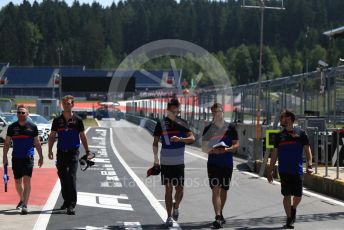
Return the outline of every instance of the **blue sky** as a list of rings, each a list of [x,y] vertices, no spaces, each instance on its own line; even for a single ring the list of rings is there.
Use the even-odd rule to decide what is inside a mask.
[[[18,4],[22,3],[23,0],[0,0],[0,8],[1,8],[6,5],[10,2],[15,3],[13,4]],[[96,0],[97,3],[98,1],[101,5],[105,6],[109,6],[113,3],[111,2],[117,2],[120,0]],[[79,0],[80,3],[85,3],[92,4],[93,1],[94,3],[94,0]],[[69,5],[71,5],[72,4],[74,0],[65,0],[65,2]],[[29,2],[33,3],[35,1],[33,0],[29,0]],[[42,2],[42,0],[36,0],[38,3]]]

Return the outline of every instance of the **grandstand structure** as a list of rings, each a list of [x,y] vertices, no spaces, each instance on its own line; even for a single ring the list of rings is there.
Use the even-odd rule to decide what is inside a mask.
[[[135,80],[135,92],[139,93],[171,87],[176,87],[180,83],[181,71],[164,70],[154,71],[145,71],[141,70],[137,71],[123,70],[124,71],[90,69],[86,69],[85,66],[67,67],[20,67],[12,66],[8,63],[2,63],[0,66],[0,97],[14,97],[19,96],[45,98],[58,98],[62,95],[68,94],[72,94],[78,97],[87,97],[91,94],[106,94],[108,90],[100,91],[89,91],[85,92],[79,91],[61,91],[60,85],[64,79],[79,77],[80,81],[74,83],[82,86],[83,82],[90,82],[86,80],[92,78],[96,80],[107,79],[126,77],[133,77]]]

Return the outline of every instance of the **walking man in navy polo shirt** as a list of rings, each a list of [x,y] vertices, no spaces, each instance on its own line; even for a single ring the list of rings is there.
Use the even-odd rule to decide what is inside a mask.
[[[180,111],[179,110],[180,105],[177,99],[171,99],[167,106],[167,116],[157,123],[155,129],[153,136],[154,136],[153,146],[154,160],[154,165],[161,165],[161,181],[165,188],[165,201],[167,213],[166,227],[173,227],[173,222],[172,218],[177,221],[179,216],[179,206],[183,196],[184,176],[184,170],[185,166],[184,163],[185,143],[192,143],[195,139],[186,121],[177,116]],[[160,161],[159,163],[158,150],[158,145],[160,139],[162,146],[160,154]],[[173,191],[174,186],[176,191],[174,198],[175,198],[174,204],[172,195]]]
[[[232,176],[233,168],[233,153],[235,153],[239,147],[238,135],[235,127],[231,124],[225,121],[224,120],[224,110],[222,104],[216,103],[210,108],[213,115],[213,122],[204,128],[202,142],[202,151],[208,154],[207,168],[210,188],[212,189],[212,200],[215,213],[215,221],[213,222],[213,226],[218,229],[226,222],[223,216],[223,209],[227,199],[227,194]],[[218,147],[212,147],[215,145],[219,145]],[[222,144],[218,144],[222,142]]]
[[[308,137],[304,131],[298,128],[293,127],[295,116],[291,111],[285,110],[280,114],[280,124],[284,129],[276,135],[273,152],[272,151],[270,165],[267,178],[269,182],[273,182],[273,170],[278,157],[278,168],[281,181],[281,192],[284,197],[283,199],[283,203],[287,219],[285,227],[290,229],[294,229],[294,223],[296,219],[296,209],[300,202],[302,197],[303,175],[302,155],[305,151],[307,161],[306,162],[306,174],[312,174],[312,154],[310,148]]]
[[[18,206],[17,204],[17,209],[21,208],[21,214],[26,215],[28,211],[27,207],[31,189],[31,180],[34,163],[34,147],[35,147],[39,155],[38,165],[40,168],[43,164],[43,158],[41,144],[38,137],[38,130],[36,125],[32,123],[27,121],[28,113],[28,109],[23,105],[19,105],[17,109],[17,115],[18,121],[17,121],[8,126],[7,134],[3,149],[3,161],[4,165],[8,164],[8,160],[7,155],[10,147],[11,141],[13,142],[12,163],[12,167],[15,180],[15,184],[16,190],[20,200]]]
[[[53,159],[53,154],[52,150],[55,140],[56,134],[58,134],[58,138],[56,160],[56,166],[58,171],[58,175],[61,183],[61,191],[64,202],[60,209],[67,209],[67,215],[75,215],[75,208],[77,201],[76,176],[79,159],[79,155],[80,139],[84,147],[87,155],[90,153],[86,135],[84,131],[84,125],[82,120],[71,111],[74,105],[74,96],[68,95],[63,97],[62,104],[64,110],[61,115],[53,120],[52,127],[48,142],[49,148],[49,159]]]

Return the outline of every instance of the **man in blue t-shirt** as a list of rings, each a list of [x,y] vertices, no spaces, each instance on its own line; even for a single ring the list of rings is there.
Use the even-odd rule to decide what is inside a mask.
[[[39,155],[38,165],[40,168],[43,164],[43,158],[41,145],[38,136],[38,130],[36,125],[32,123],[27,121],[28,113],[28,109],[23,105],[19,105],[17,108],[17,116],[18,120],[10,125],[7,130],[7,134],[3,150],[3,161],[4,165],[8,164],[7,154],[9,150],[11,142],[11,140],[13,144],[12,161],[12,167],[15,180],[15,184],[16,190],[20,200],[16,208],[19,209],[21,208],[21,214],[26,215],[28,212],[27,206],[30,194],[31,188],[31,180],[34,163],[34,147],[35,147]]]
[[[212,225],[216,228],[221,228],[225,221],[222,212],[226,201],[233,170],[233,153],[235,153],[239,147],[238,135],[235,127],[231,124],[224,121],[224,112],[223,105],[219,103],[216,103],[210,108],[213,115],[213,122],[207,126],[205,128],[203,132],[202,145],[202,151],[208,154],[207,168],[210,188],[212,189],[212,200],[215,212],[215,220]],[[220,146],[219,143],[223,143]],[[217,145],[217,147],[213,146]]]
[[[293,230],[296,217],[296,209],[300,202],[302,197],[303,175],[303,165],[302,156],[304,151],[307,159],[306,166],[306,173],[308,174],[312,173],[312,156],[308,138],[305,132],[298,128],[293,127],[295,116],[290,110],[284,110],[280,116],[280,125],[284,128],[275,137],[274,149],[271,154],[271,160],[267,178],[269,182],[273,182],[273,170],[278,157],[278,169],[281,181],[281,192],[284,197],[283,202],[284,207],[287,217],[287,219],[285,227]]]
[[[53,120],[51,131],[48,142],[49,148],[49,159],[53,159],[53,154],[52,150],[55,140],[56,134],[58,134],[58,138],[56,160],[56,165],[61,185],[61,191],[64,202],[61,207],[61,209],[67,209],[67,215],[75,215],[75,208],[77,201],[76,176],[79,159],[79,155],[80,139],[84,147],[87,155],[91,155],[88,148],[88,144],[86,135],[84,131],[84,124],[80,117],[76,116],[72,111],[74,104],[74,96],[68,95],[63,97],[62,104],[64,110],[61,115]]]
[[[173,219],[177,221],[178,219],[179,213],[178,209],[183,196],[184,176],[184,161],[185,143],[192,143],[195,139],[186,121],[177,116],[180,111],[179,110],[180,105],[177,99],[171,99],[167,106],[167,117],[165,117],[160,121],[157,122],[154,132],[153,150],[154,158],[154,165],[161,165],[161,181],[165,188],[165,201],[167,214],[166,227],[173,227]],[[162,146],[160,154],[160,161],[159,163],[158,150],[158,145],[160,139]],[[174,197],[175,199],[175,203],[172,202],[173,187],[175,187],[176,192]]]

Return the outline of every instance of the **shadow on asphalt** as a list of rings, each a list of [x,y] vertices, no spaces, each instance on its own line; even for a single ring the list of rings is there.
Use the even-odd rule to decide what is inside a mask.
[[[244,171],[251,172],[250,168],[248,167],[247,163],[241,163],[237,165],[236,168],[240,171]]]
[[[252,218],[238,219],[226,218],[226,224],[223,225],[223,228],[236,229],[242,229],[240,230],[249,229],[253,229],[257,230],[262,229],[284,229],[283,226],[286,220],[286,217],[278,216],[280,217],[272,217]],[[298,223],[303,223],[321,221],[326,221],[343,220],[344,216],[344,212],[335,212],[333,213],[315,214],[299,215],[298,214],[295,225],[296,227]],[[198,229],[211,228],[212,226],[211,220],[208,222],[202,222],[184,223],[180,223],[182,229]],[[270,225],[281,225],[281,227],[266,227]]]
[[[33,211],[28,210],[30,211],[26,214],[28,215],[37,214],[53,214],[51,215],[60,214],[66,214],[66,211],[64,210],[57,209],[53,209],[51,210],[47,210],[42,213],[43,212],[39,210]],[[5,210],[0,210],[0,214],[7,215],[21,215],[20,212],[20,210],[14,209],[9,209]]]
[[[280,216],[278,217],[270,217],[252,218],[238,219],[226,218],[226,224],[223,225],[223,229],[254,230],[261,230],[266,229],[270,230],[277,229],[284,229],[283,225],[285,224],[285,217]],[[333,213],[316,214],[300,215],[297,216],[297,221],[295,225],[296,228],[298,223],[303,223],[319,221],[325,221],[342,220],[344,217],[344,212],[337,212]],[[181,228],[184,230],[199,229],[213,229],[212,224],[212,220],[207,221],[184,223],[179,223]],[[102,229],[116,230],[121,230],[128,229],[128,226],[118,223],[119,224],[102,227]],[[156,225],[141,225],[142,229],[169,229],[162,224],[158,224]],[[280,227],[273,226],[271,227],[267,227],[270,225],[280,225]],[[66,229],[60,229],[63,230],[68,230]]]

